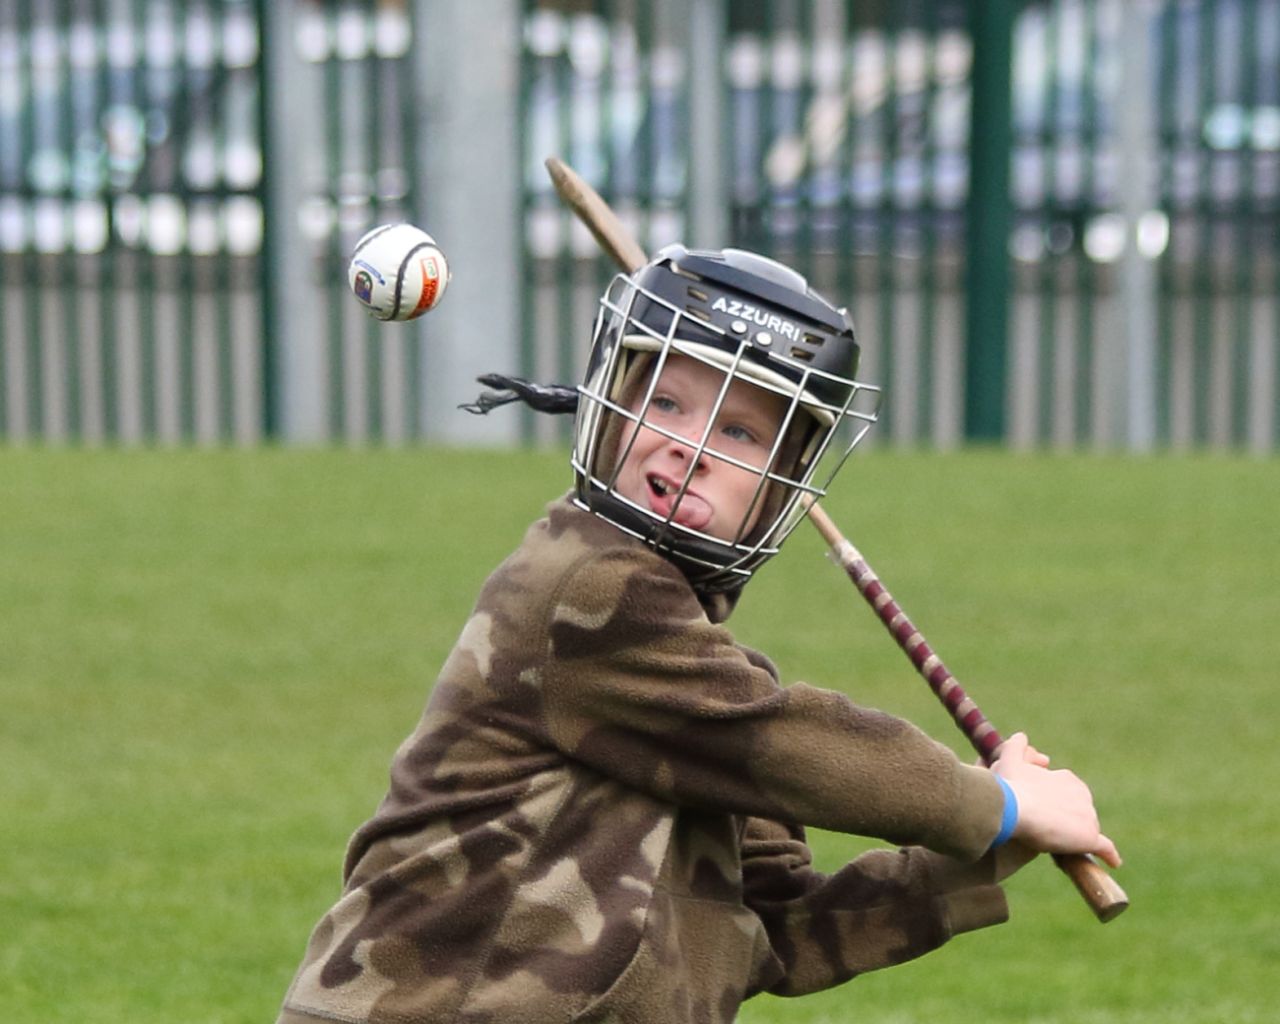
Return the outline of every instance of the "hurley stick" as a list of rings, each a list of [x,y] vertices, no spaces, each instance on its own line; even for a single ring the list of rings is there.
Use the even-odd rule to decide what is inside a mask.
[[[545,165],[558,195],[590,231],[605,254],[609,256],[618,267],[628,273],[636,271],[648,261],[648,257],[611,208],[596,191],[571,168],[556,156],[546,158]]]
[[[956,723],[985,761],[992,761],[1002,739],[909,620],[857,550],[840,532],[815,500],[808,499],[808,517],[822,535],[849,576],[947,709]],[[647,262],[647,256],[603,198],[564,162],[553,156],[544,162],[559,196],[591,232],[604,252],[625,272],[635,272]],[[1054,855],[1055,862],[1068,875],[1100,921],[1108,922],[1129,906],[1126,894],[1098,863],[1086,855]]]
[[[960,685],[889,592],[855,546],[845,538],[817,501],[808,502],[808,517],[826,541],[835,557],[884,625],[951,715],[955,723],[988,765],[995,759],[1002,737]],[[1099,920],[1105,924],[1128,908],[1127,894],[1091,856],[1054,854],[1053,860],[1066,873]]]

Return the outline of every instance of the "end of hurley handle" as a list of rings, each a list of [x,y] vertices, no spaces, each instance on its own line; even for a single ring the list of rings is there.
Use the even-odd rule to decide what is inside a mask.
[[[1116,918],[1128,908],[1129,900],[1123,889],[1102,866],[1090,857],[1083,855],[1054,855],[1054,862],[1071,880],[1094,914],[1101,923],[1107,923]]]

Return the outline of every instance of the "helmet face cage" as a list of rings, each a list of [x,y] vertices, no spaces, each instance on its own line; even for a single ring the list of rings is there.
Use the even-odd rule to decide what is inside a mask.
[[[802,277],[766,258],[734,250],[702,253],[671,245],[633,276],[616,276],[601,299],[577,415],[573,455],[577,504],[646,542],[679,565],[697,589],[709,593],[738,588],[773,555],[805,514],[804,496],[820,497],[876,417],[881,392],[854,379],[858,350],[847,316],[810,292]],[[756,477],[751,494],[738,525],[721,537],[682,524],[676,520],[699,463],[724,462]],[[687,469],[665,515],[621,492],[617,482],[643,426],[687,450]],[[745,386],[754,394],[782,399],[783,412],[763,466],[753,465],[717,448],[713,429],[731,388]],[[680,436],[650,418],[655,390],[666,366],[676,357],[686,357],[715,372],[700,377],[718,382],[706,422],[698,436]]]

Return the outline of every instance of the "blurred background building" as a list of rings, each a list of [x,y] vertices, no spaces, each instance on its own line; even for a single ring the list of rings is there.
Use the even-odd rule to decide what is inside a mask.
[[[487,369],[569,381],[578,375],[598,295],[613,269],[555,198],[541,161],[560,154],[608,198],[650,251],[669,241],[752,247],[797,265],[820,290],[851,308],[866,351],[862,374],[888,393],[877,443],[948,447],[975,440],[1015,446],[1276,450],[1280,332],[1280,0],[426,0],[0,0],[0,437],[11,443],[155,444],[559,442],[568,426],[509,411],[479,421],[457,411]],[[348,295],[345,268],[353,242],[372,225],[404,218],[432,232],[450,257],[454,278],[442,307],[413,325],[378,325]]]

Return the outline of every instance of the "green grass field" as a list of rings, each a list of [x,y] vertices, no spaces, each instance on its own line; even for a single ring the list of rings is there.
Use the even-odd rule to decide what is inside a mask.
[[[484,578],[567,479],[563,455],[447,452],[0,452],[0,922],[0,994],[8,1024],[154,1024],[271,1021],[313,924],[337,893],[344,842],[381,797],[391,753],[416,720],[430,683]],[[855,459],[827,506],[988,715],[1006,732],[1025,727],[1039,745],[1092,782],[1106,824],[1128,861],[1120,876],[1134,904],[1117,922],[1100,927],[1051,864],[1035,863],[1010,882],[1011,923],[966,937],[919,961],[804,1000],[754,999],[742,1021],[1014,1024],[1246,1024],[1274,1020],[1280,948],[1272,886],[1280,831],[1280,769],[1272,745],[1280,718],[1280,466],[1273,460],[870,453]],[[750,587],[732,624],[740,640],[771,652],[787,677],[842,689],[858,700],[907,716],[963,751],[946,716],[807,527]],[[819,862],[832,868],[866,845],[847,836],[813,835]]]

